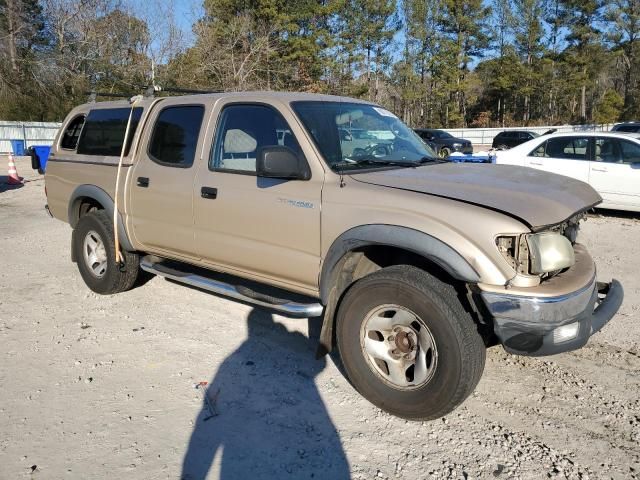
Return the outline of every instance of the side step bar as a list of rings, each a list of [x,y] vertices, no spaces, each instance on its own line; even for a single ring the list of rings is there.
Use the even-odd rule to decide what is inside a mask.
[[[155,257],[145,256],[140,260],[140,268],[145,271],[185,284],[248,303],[268,308],[289,317],[300,318],[308,318],[321,316],[324,308],[320,303],[301,303],[275,297],[257,292],[245,286],[239,285],[234,285],[186,271],[179,270],[164,264]]]

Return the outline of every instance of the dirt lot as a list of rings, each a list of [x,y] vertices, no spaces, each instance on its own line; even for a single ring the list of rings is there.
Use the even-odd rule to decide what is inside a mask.
[[[287,319],[157,278],[129,292],[111,297],[98,296],[87,290],[69,257],[70,228],[44,213],[44,182],[21,159],[17,169],[31,181],[22,188],[8,190],[0,184],[0,246],[4,258],[0,266],[0,479],[185,478],[270,478],[384,478],[640,478],[640,216],[605,214],[588,218],[580,238],[596,256],[601,279],[619,278],[627,293],[621,312],[581,351],[541,359],[509,356],[499,347],[489,350],[486,370],[477,390],[456,412],[439,421],[413,424],[387,415],[363,400],[341,375],[332,360],[315,361],[307,321]],[[212,382],[209,392],[218,415],[211,418],[194,383]]]

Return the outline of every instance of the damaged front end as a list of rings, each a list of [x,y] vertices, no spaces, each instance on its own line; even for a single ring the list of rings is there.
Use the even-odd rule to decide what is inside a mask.
[[[516,236],[503,235],[496,239],[497,248],[518,273],[518,277],[535,279],[537,284],[530,286],[514,286],[512,281],[502,288],[479,284],[481,296],[493,320],[494,331],[504,348],[511,353],[536,356],[550,355],[580,348],[615,315],[623,302],[623,287],[616,279],[608,283],[597,282],[595,264],[585,247],[577,242],[579,223],[585,216],[581,213],[560,224],[538,232]]]

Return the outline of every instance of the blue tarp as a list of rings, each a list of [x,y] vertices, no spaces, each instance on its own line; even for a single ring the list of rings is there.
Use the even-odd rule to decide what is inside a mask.
[[[495,163],[495,154],[491,153],[481,154],[463,155],[455,153],[449,156],[448,160],[454,163]]]

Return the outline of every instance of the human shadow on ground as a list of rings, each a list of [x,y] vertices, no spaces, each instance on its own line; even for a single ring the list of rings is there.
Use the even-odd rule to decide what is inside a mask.
[[[207,394],[217,415],[211,416],[210,408],[205,401],[196,421],[183,462],[181,480],[198,480],[206,478],[215,456],[221,456],[219,479],[257,479],[304,478],[341,480],[350,478],[350,470],[338,433],[329,416],[313,379],[326,367],[326,357],[319,360],[314,357],[317,331],[310,329],[310,339],[298,332],[288,331],[283,325],[276,323],[268,312],[254,308],[248,316],[248,338],[221,364],[209,386]],[[309,325],[321,323],[316,319],[309,321]]]

